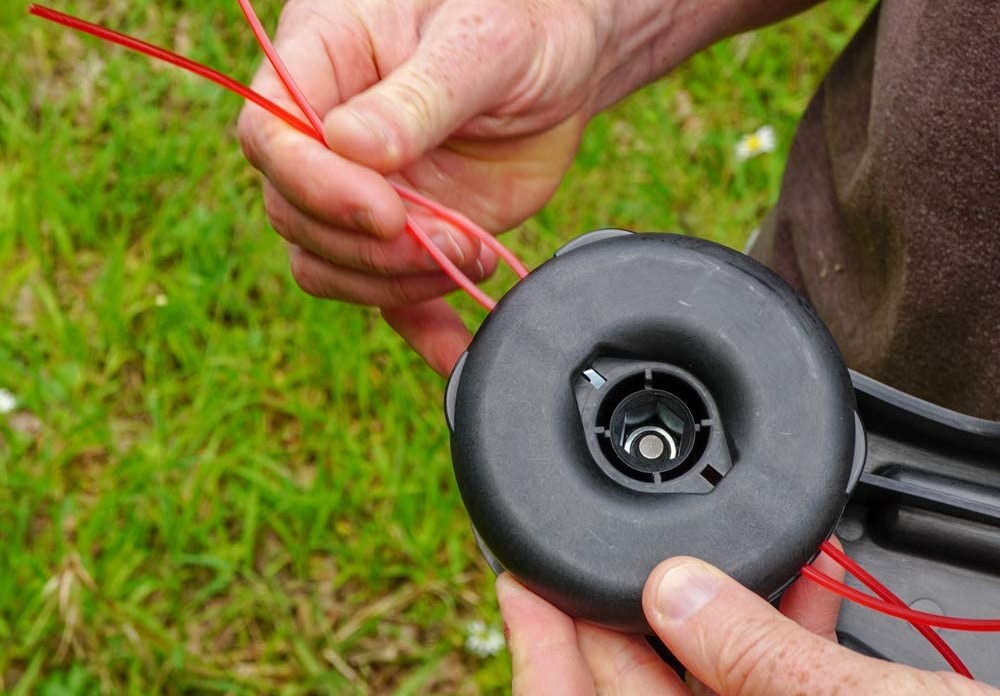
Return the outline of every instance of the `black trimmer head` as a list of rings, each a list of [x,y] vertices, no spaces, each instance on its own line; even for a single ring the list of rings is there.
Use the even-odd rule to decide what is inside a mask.
[[[445,398],[456,478],[483,553],[496,572],[509,571],[525,585],[572,616],[622,631],[649,633],[641,608],[641,590],[650,570],[665,558],[686,554],[710,561],[765,598],[776,599],[835,528],[850,552],[917,609],[962,616],[1000,616],[1000,424],[969,418],[909,397],[847,370],[829,333],[810,306],[776,275],[746,256],[712,243],[683,236],[603,230],[576,239],[515,287],[488,317],[452,375]],[[842,642],[857,650],[929,669],[946,666],[915,633],[896,621],[853,606],[844,610],[840,625]],[[952,641],[979,679],[1000,684],[1000,637],[966,633]]]
[[[861,468],[864,449],[849,374],[829,333],[808,305],[776,275],[745,256],[712,243],[676,235],[602,231],[579,238],[514,288],[486,321],[451,378],[447,398],[455,475],[485,553],[534,591],[571,615],[624,631],[648,632],[640,601],[643,583],[655,564],[670,556],[691,555],[710,561],[762,596],[774,597],[794,579],[838,522]]]

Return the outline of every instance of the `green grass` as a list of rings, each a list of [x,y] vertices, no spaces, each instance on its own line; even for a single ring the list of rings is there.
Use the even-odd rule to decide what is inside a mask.
[[[381,324],[375,312],[309,299],[289,279],[282,245],[266,224],[254,174],[242,159],[233,134],[239,102],[214,87],[27,17],[19,2],[4,2],[0,12],[0,387],[17,395],[20,410],[0,418],[0,689],[16,694],[153,693],[490,693],[506,691],[510,676],[507,654],[481,660],[463,649],[466,623],[477,618],[499,625],[490,576],[478,558],[453,481],[440,403],[443,384]],[[581,231],[603,226],[685,231],[738,247],[775,198],[793,126],[823,72],[871,5],[839,0],[781,26],[722,43],[593,123],[566,183],[549,207],[509,238],[532,264]],[[66,0],[59,7],[183,50],[247,78],[259,57],[234,3]],[[737,163],[732,148],[740,136],[766,123],[776,127],[779,152]],[[272,24],[278,3],[259,3]],[[482,315],[463,300],[471,324]],[[511,278],[503,274],[491,286],[499,292]]]

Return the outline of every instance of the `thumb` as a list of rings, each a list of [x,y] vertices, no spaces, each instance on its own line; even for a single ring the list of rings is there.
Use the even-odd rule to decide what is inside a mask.
[[[468,346],[471,336],[458,314],[442,297],[415,305],[381,309],[383,318],[403,339],[421,355],[431,368],[443,376],[448,376],[458,359]]]
[[[419,45],[409,59],[373,86],[328,113],[324,122],[327,145],[338,154],[386,174],[396,172],[413,163],[425,152],[441,143],[464,124],[496,103],[499,95],[523,71],[521,64],[530,51],[515,51],[509,28],[472,21],[463,9],[448,14],[440,13],[421,36]]]
[[[928,686],[937,681],[942,693],[947,693],[947,676],[926,673],[861,656],[816,635],[783,616],[767,602],[712,566],[691,558],[676,558],[663,563],[654,570],[646,584],[643,597],[644,610],[651,626],[672,652],[700,682],[722,696],[778,696],[796,694],[898,694],[928,692]]]

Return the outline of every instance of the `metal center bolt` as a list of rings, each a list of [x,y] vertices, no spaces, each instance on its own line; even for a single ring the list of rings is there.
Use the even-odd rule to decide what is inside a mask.
[[[646,425],[637,428],[630,433],[623,444],[624,450],[631,455],[634,451],[644,459],[651,462],[659,460],[666,454],[670,460],[674,460],[678,455],[678,444],[672,434],[665,429],[657,426]]]
[[[682,378],[646,369],[622,376],[613,374],[611,384],[607,379],[597,388],[592,374],[583,373],[591,388],[602,391],[593,429],[602,458],[599,464],[606,463],[628,478],[642,483],[640,490],[649,490],[648,484],[665,489],[672,480],[682,477],[699,462],[708,430],[701,428],[708,422],[701,395]],[[694,406],[698,415],[697,419],[689,403]]]
[[[662,456],[665,450],[665,446],[661,438],[653,434],[648,434],[640,439],[638,450],[640,454],[646,459],[651,460],[655,460]]]

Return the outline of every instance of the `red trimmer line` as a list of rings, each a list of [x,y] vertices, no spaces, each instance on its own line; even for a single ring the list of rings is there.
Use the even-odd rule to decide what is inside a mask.
[[[423,207],[433,213],[439,218],[450,223],[467,234],[477,238],[506,262],[521,279],[529,273],[520,260],[492,235],[461,214],[435,202],[396,182],[389,182],[403,199]],[[256,14],[249,0],[237,0],[257,41],[288,92],[315,129],[316,137],[322,141],[323,127],[322,119],[308,101],[278,54]]]
[[[92,35],[102,40],[113,43],[173,65],[206,79],[260,106],[304,134],[312,136],[313,131],[310,125],[246,86],[215,70],[167,50],[137,39],[58,11],[50,8],[33,4],[29,7],[28,12],[43,19]]]
[[[846,599],[888,616],[927,626],[966,632],[1000,632],[1000,619],[981,619],[952,617],[918,611],[896,605],[866,594],[832,578],[810,566],[803,566],[802,575],[830,591]]]
[[[312,107],[275,50],[249,0],[237,0],[258,42],[292,98],[302,111],[306,120],[299,118],[250,88],[215,70],[159,47],[46,7],[31,5],[28,10],[32,14],[179,67],[208,80],[263,108],[293,128],[325,145],[322,119]],[[910,622],[939,652],[955,671],[971,679],[971,673],[954,652],[932,627],[963,631],[1000,632],[1000,619],[978,619],[947,617],[909,609],[904,602],[848,556],[827,541],[820,549],[879,596],[873,597],[833,579],[809,565],[802,568],[802,575],[833,593],[875,611]],[[441,220],[447,222],[492,250],[523,279],[529,272],[517,257],[488,232],[463,215],[429,199],[397,182],[389,181],[404,201],[424,208]],[[496,303],[478,288],[430,239],[409,214],[406,225],[408,231],[453,281],[489,311]]]
[[[900,608],[906,608],[906,604],[896,595],[845,553],[829,541],[825,541],[821,546],[821,551],[827,555],[858,580],[884,600]],[[911,625],[938,651],[955,672],[972,679],[973,675],[964,663],[942,637],[926,624],[911,621]]]
[[[282,82],[308,119],[308,124],[250,88],[215,70],[165,49],[52,9],[34,4],[29,7],[29,13],[171,64],[211,81],[265,109],[299,131],[325,144],[322,132],[322,121],[296,84],[273,47],[251,5],[247,0],[238,1],[257,39]],[[477,239],[510,265],[521,279],[529,273],[520,260],[492,235],[465,217],[395,182],[389,182],[404,200],[424,207],[441,219],[453,225],[466,234]],[[432,241],[409,214],[406,223],[407,230],[452,280],[489,312],[497,304],[457,267]]]

